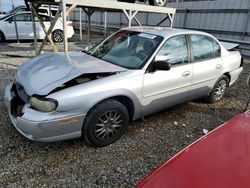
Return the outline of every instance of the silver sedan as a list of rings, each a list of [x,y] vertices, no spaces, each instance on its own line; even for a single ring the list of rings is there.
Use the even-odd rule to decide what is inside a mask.
[[[8,85],[5,91],[5,102],[9,112],[9,116],[13,124],[20,133],[31,140],[40,141],[56,141],[82,137],[90,144],[97,146],[104,146],[112,143],[121,137],[128,127],[130,121],[140,118],[177,104],[196,98],[205,98],[210,102],[217,102],[222,98],[227,88],[235,82],[243,69],[241,54],[236,51],[229,51],[215,38],[207,33],[195,31],[178,29],[145,27],[134,27],[122,29],[88,51],[56,54],[48,53],[34,58],[19,67],[15,82]]]

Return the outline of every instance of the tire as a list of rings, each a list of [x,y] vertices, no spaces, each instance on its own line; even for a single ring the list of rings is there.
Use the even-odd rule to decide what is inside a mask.
[[[58,30],[53,31],[52,36],[53,40],[55,43],[59,43],[63,42],[64,38],[64,34],[62,30],[56,29]]]
[[[168,1],[169,0],[149,0],[149,4],[155,6],[166,7],[166,5]]]
[[[0,42],[4,42],[5,40],[5,36],[3,32],[1,30],[0,33]]]
[[[98,147],[106,146],[118,140],[124,133],[128,127],[129,121],[129,115],[128,111],[125,106],[118,101],[116,100],[111,99],[102,102],[98,104],[88,113],[83,125],[83,129],[82,134],[85,141],[89,144]]]
[[[225,76],[223,76],[225,75],[221,76],[215,84],[213,88],[209,94],[208,98],[207,96],[207,101],[210,103],[214,103],[219,101],[220,100],[221,100],[225,93],[228,87],[229,83],[229,79]]]

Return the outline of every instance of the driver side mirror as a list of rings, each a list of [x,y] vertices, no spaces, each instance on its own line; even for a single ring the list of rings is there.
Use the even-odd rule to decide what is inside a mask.
[[[158,61],[154,61],[153,65],[153,69],[156,71],[157,70],[161,70],[166,71],[170,70],[171,66],[167,61],[159,60]]]
[[[247,84],[249,88],[250,86],[250,75],[247,80]]]

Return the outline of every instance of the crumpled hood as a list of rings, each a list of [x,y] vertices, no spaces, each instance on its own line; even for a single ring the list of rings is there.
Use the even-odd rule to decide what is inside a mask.
[[[80,52],[66,53],[47,53],[36,57],[32,59],[26,63],[20,66],[17,72],[17,80],[24,88],[26,92],[30,96],[34,94],[41,95],[46,95],[54,89],[63,84],[83,74],[92,73],[106,73],[119,72],[127,70],[127,69],[117,66],[84,53]]]

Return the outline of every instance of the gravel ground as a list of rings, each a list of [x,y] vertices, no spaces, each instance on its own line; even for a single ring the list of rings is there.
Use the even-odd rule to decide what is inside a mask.
[[[19,44],[10,43],[0,45],[0,187],[95,187],[134,187],[146,174],[185,147],[203,135],[203,129],[211,130],[231,118],[236,114],[241,112],[245,105],[249,94],[249,90],[246,86],[246,79],[250,72],[250,60],[245,60],[244,70],[239,79],[228,91],[223,100],[215,104],[207,104],[202,101],[194,101],[183,104],[145,118],[145,120],[133,122],[124,136],[114,144],[101,148],[95,148],[87,146],[81,139],[76,139],[62,142],[52,143],[40,143],[29,141],[18,133],[12,125],[7,115],[7,111],[3,103],[3,90],[7,83],[14,79],[14,74],[18,66],[34,55],[31,43]],[[80,50],[84,45],[80,43],[70,43],[70,50]]]

